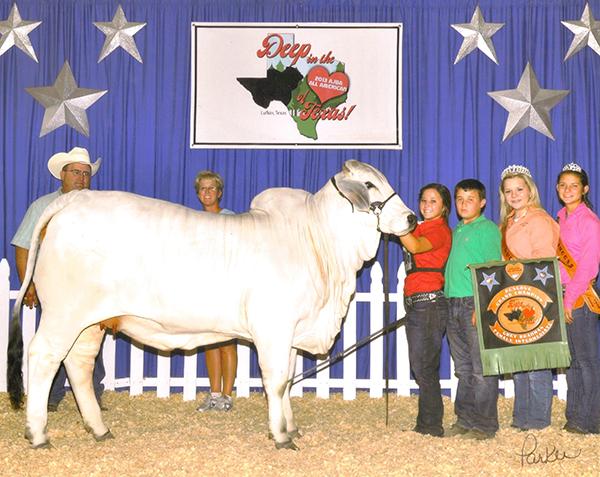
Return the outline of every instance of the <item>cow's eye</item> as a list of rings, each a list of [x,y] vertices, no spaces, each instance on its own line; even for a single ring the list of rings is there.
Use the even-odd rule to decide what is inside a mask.
[[[367,189],[375,188],[375,185],[369,181],[368,181],[366,182],[365,183],[365,187],[366,185]]]

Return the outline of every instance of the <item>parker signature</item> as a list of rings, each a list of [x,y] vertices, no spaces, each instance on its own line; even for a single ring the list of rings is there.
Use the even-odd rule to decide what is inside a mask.
[[[560,450],[553,445],[538,449],[538,444],[536,436],[533,434],[527,434],[522,444],[521,452],[516,454],[521,457],[521,466],[535,464],[545,464],[563,460],[566,459],[574,459],[581,455],[582,450],[580,449],[575,453],[569,453]]]

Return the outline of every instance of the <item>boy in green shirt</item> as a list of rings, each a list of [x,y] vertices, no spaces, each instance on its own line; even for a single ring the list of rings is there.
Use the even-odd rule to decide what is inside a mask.
[[[449,317],[446,331],[458,381],[455,405],[456,422],[446,434],[447,436],[458,435],[478,439],[487,439],[493,437],[498,429],[497,401],[498,397],[498,376],[483,376],[477,331],[473,318],[475,310],[471,274],[468,265],[501,259],[501,236],[497,225],[482,215],[486,202],[485,186],[477,179],[464,179],[455,186],[455,202],[457,213],[461,220],[453,231],[452,246],[445,270],[445,287],[444,291],[449,303]]]

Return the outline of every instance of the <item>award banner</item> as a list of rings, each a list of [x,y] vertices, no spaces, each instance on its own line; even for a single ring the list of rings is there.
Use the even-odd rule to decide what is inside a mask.
[[[570,367],[570,355],[567,342],[558,261],[554,258],[527,260],[516,260],[505,262],[490,262],[470,266],[475,294],[476,320],[484,375],[496,375],[524,371]]]
[[[294,146],[304,148],[377,148],[398,149],[402,147],[401,96],[401,66],[402,24],[237,24],[192,23],[191,50],[191,148],[288,148]]]

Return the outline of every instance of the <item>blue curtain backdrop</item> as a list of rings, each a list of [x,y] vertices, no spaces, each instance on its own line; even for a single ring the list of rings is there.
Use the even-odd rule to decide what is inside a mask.
[[[105,160],[99,174],[94,178],[92,188],[125,190],[198,208],[192,182],[200,169],[214,169],[223,175],[226,185],[223,206],[243,212],[257,193],[272,186],[287,186],[316,191],[351,157],[367,162],[383,171],[408,205],[416,209],[416,196],[421,185],[435,180],[452,188],[461,178],[477,177],[489,188],[488,217],[497,221],[499,172],[508,164],[521,162],[530,168],[539,187],[544,205],[552,215],[559,209],[554,190],[556,175],[564,164],[575,160],[589,172],[592,187],[591,200],[600,204],[598,187],[600,142],[600,57],[587,47],[566,62],[562,60],[574,36],[559,21],[580,19],[584,0],[320,0],[211,1],[207,0],[120,0],[128,21],[147,22],[147,26],[134,36],[144,62],[140,64],[120,48],[99,64],[98,57],[105,37],[91,22],[111,20],[119,2],[112,0],[17,0],[22,19],[43,21],[30,35],[39,64],[14,47],[0,57],[0,167],[2,230],[0,237],[2,254],[14,266],[14,253],[9,243],[30,202],[60,186],[46,168],[47,159],[56,152],[80,145]],[[403,150],[193,150],[189,149],[190,78],[190,22],[403,22]],[[568,89],[572,92],[551,113],[555,142],[528,128],[504,143],[500,142],[508,113],[485,94],[489,91],[515,88],[527,61],[531,62],[543,89]],[[87,113],[90,125],[89,139],[66,126],[38,138],[44,110],[24,89],[30,87],[52,85],[65,60],[69,61],[79,87],[109,90]],[[487,22],[507,23],[493,38],[500,63],[498,67],[479,51],[452,65],[463,39],[449,24],[469,22],[478,3]],[[368,375],[368,350],[359,352],[359,378]],[[398,245],[390,245],[392,271],[397,269],[401,258]],[[14,0],[0,0],[0,20],[6,19]],[[359,316],[359,337],[368,334],[368,316]],[[358,290],[366,290],[368,273],[360,274]],[[600,17],[600,0],[589,1],[596,17]],[[127,363],[124,357],[118,373],[127,373]],[[19,286],[14,273],[11,286]]]

